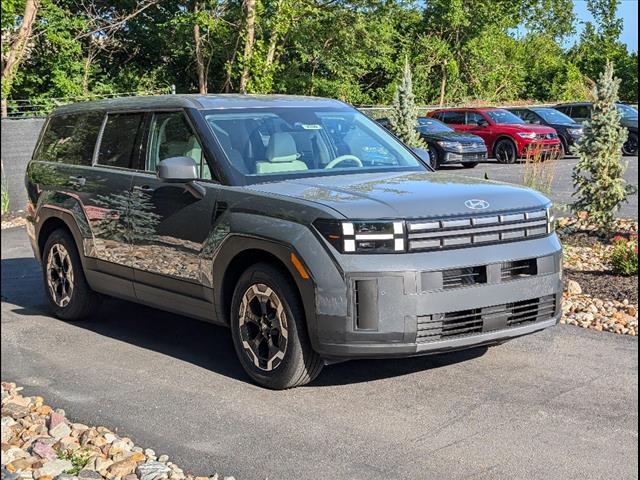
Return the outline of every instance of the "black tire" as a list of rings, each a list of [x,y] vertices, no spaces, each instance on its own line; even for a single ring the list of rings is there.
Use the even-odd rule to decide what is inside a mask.
[[[462,163],[463,168],[467,169],[471,169],[475,168],[478,164],[478,162],[465,162],[467,163]]]
[[[259,385],[273,389],[288,389],[306,384],[314,380],[323,369],[323,359],[312,349],[307,332],[304,311],[295,286],[291,279],[279,269],[267,263],[258,263],[248,268],[241,276],[235,288],[231,306],[231,329],[234,346],[241,364],[249,376]],[[282,307],[287,335],[282,335],[281,320],[277,318],[279,308],[270,303],[276,299]],[[255,312],[256,301],[259,309],[264,308],[261,312]],[[279,350],[272,356],[271,347]],[[265,347],[268,353],[262,355]],[[262,324],[270,322],[270,326]]]
[[[624,145],[622,150],[624,155],[629,156],[637,156],[638,152],[638,137],[637,133],[629,132],[628,138]]]
[[[69,321],[74,321],[84,319],[99,306],[101,297],[89,287],[84,274],[81,261],[74,239],[66,229],[58,229],[50,234],[44,246],[42,260],[44,284],[46,294],[53,314],[58,318]]]
[[[512,164],[516,162],[518,158],[518,154],[516,145],[512,140],[508,139],[502,139],[495,143],[494,150],[494,155],[499,163],[508,164]]]
[[[440,163],[439,155],[436,148],[432,146],[429,146],[428,150],[430,158],[430,162],[433,169],[435,170],[439,170],[441,166]]]
[[[562,137],[561,136],[560,148],[558,156],[558,159],[561,160],[565,158],[569,153],[570,149],[566,140]]]

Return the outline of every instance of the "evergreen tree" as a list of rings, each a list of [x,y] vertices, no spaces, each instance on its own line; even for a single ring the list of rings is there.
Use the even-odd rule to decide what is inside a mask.
[[[396,87],[392,108],[389,118],[389,123],[392,130],[403,142],[412,147],[426,148],[425,144],[417,130],[417,111],[412,86],[412,74],[408,59],[405,59],[405,63],[404,67],[402,80]]]
[[[585,211],[590,219],[604,230],[610,230],[615,218],[615,214],[621,205],[634,190],[622,177],[627,166],[622,163],[622,147],[627,137],[627,129],[620,124],[620,114],[615,105],[618,99],[619,79],[613,77],[613,64],[607,63],[605,70],[600,76],[593,90],[594,102],[591,120],[585,123],[585,134],[580,143],[573,149],[579,159],[573,173],[576,200],[572,207],[575,212]]]

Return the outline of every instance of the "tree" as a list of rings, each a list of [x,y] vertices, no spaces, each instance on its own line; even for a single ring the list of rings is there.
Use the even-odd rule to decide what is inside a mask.
[[[239,89],[241,93],[246,93],[248,84],[250,79],[250,68],[255,40],[256,12],[256,0],[245,0],[245,11],[246,19],[244,36],[245,34],[245,41],[242,74],[240,80]]]
[[[613,64],[607,63],[605,70],[600,76],[594,88],[594,101],[592,117],[585,125],[585,135],[573,151],[580,158],[574,169],[573,178],[576,200],[572,207],[575,212],[585,211],[591,220],[605,230],[611,229],[616,213],[620,206],[634,190],[622,177],[627,166],[622,164],[622,147],[627,137],[627,129],[620,124],[620,114],[615,104],[618,99],[619,79],[613,77]]]
[[[398,137],[406,144],[413,147],[426,147],[416,128],[417,124],[417,112],[414,95],[412,89],[412,77],[411,70],[408,59],[405,59],[405,63],[401,82],[397,85],[391,112],[389,116],[389,123],[391,128]]]
[[[9,44],[8,50],[5,55],[4,47],[2,51],[2,60],[1,87],[2,91],[1,102],[1,116],[6,117],[8,113],[7,110],[7,98],[10,96],[16,72],[25,53],[27,46],[32,34],[32,26],[36,18],[39,6],[39,0],[26,0],[22,17],[22,21],[15,37]],[[10,16],[11,12],[3,12],[3,16],[8,13]],[[3,37],[2,42],[4,46],[5,40]]]

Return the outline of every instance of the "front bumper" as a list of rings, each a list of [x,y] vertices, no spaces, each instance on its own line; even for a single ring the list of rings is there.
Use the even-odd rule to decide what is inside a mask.
[[[561,268],[561,248],[556,235],[539,239],[500,245],[424,253],[378,256],[373,271],[370,255],[352,255],[343,266],[345,272],[347,307],[346,315],[318,314],[314,348],[327,359],[402,357],[469,348],[474,346],[497,343],[544,329],[556,324],[561,316],[561,295],[563,288]],[[528,261],[534,270],[525,275],[505,278],[505,266]],[[450,283],[451,273],[460,271],[461,279],[473,267],[480,273],[476,283]]]
[[[463,153],[446,151],[444,153],[443,163],[472,163],[483,162],[487,160],[487,151],[471,152],[467,152]]]
[[[547,156],[559,154],[561,150],[561,143],[559,139],[553,142],[543,142],[535,141],[528,143],[524,145],[520,152],[520,156],[527,156],[536,155]]]

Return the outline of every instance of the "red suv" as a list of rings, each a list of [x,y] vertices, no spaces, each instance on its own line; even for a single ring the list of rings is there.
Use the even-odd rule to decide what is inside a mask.
[[[515,163],[518,158],[537,153],[547,156],[554,153],[559,155],[561,143],[557,133],[553,128],[547,126],[527,124],[520,118],[507,110],[498,108],[458,108],[456,109],[437,110],[429,113],[429,116],[444,122],[457,131],[479,135],[485,142],[489,154],[494,156],[500,163]]]

